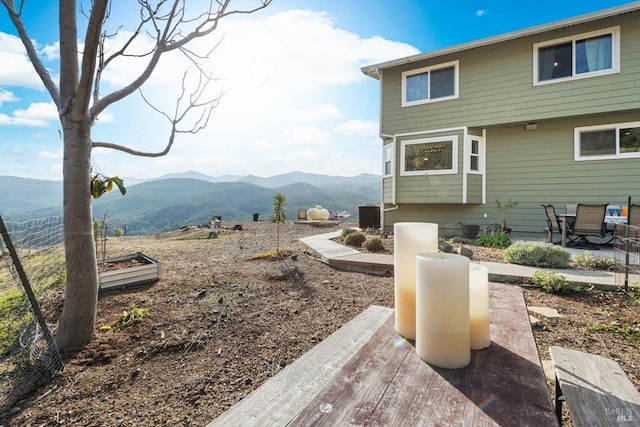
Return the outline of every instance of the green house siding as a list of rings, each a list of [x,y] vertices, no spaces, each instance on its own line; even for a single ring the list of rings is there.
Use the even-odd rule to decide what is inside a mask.
[[[382,79],[382,131],[386,134],[391,134],[461,126],[490,126],[500,124],[538,121],[566,116],[576,116],[640,108],[640,12],[570,27],[488,46],[383,70]],[[620,25],[620,39],[621,73],[538,86],[533,86],[533,44],[566,36],[579,34]],[[459,60],[459,98],[408,107],[401,107],[401,72],[455,60]]]
[[[383,203],[388,204],[394,203],[393,202],[392,190],[393,188],[393,178],[389,177],[385,177],[384,179],[383,177],[382,194],[382,199]]]
[[[475,174],[469,174],[467,177],[467,203],[471,203],[475,204],[482,203],[482,176]]]
[[[505,201],[511,198],[519,203],[505,218],[516,233],[533,234],[543,233],[547,223],[541,203],[553,203],[559,212],[565,212],[565,204],[590,203],[612,203],[624,205],[630,195],[635,203],[640,202],[640,159],[622,159],[583,161],[574,161],[574,127],[637,121],[640,117],[637,113],[629,113],[585,118],[562,119],[541,123],[536,130],[525,130],[522,126],[514,127],[501,126],[486,128],[487,171],[486,175],[487,197],[485,204],[417,204],[399,205],[397,209],[384,213],[385,230],[390,230],[394,221],[422,221],[439,223],[441,236],[459,233],[459,223],[478,223],[484,227],[500,221],[500,215],[494,199]],[[469,188],[477,184],[470,184],[478,176],[469,175]]]

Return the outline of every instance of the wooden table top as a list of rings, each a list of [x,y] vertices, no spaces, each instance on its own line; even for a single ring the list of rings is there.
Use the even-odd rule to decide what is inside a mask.
[[[259,426],[267,425],[308,426],[364,425],[387,426],[558,426],[544,372],[538,354],[522,292],[518,286],[490,283],[490,328],[492,343],[489,348],[472,352],[470,365],[462,369],[450,370],[434,367],[421,360],[416,353],[413,342],[404,340],[395,333],[393,310],[374,305],[322,342],[215,420],[210,426],[226,425]]]
[[[417,426],[421,425],[526,426],[557,425],[545,376],[536,347],[521,289],[517,286],[492,284],[490,289],[491,343],[489,348],[472,352],[471,364],[465,368],[452,370],[433,367],[421,360],[416,353],[413,343],[402,340],[393,330],[393,317],[389,318],[364,346],[342,369],[333,379],[289,425],[356,425]]]

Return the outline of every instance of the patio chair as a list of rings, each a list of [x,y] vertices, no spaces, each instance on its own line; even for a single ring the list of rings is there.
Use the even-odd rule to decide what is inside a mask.
[[[562,230],[562,225],[559,219],[556,215],[555,209],[552,204],[540,205],[544,207],[547,221],[548,237],[549,243],[557,244],[561,242],[553,242],[553,236],[554,232],[559,233],[561,236]]]
[[[631,204],[628,209],[628,219],[627,221],[628,225],[634,226],[636,227],[640,227],[640,204]]]
[[[575,221],[569,224],[568,236],[570,240],[568,246],[598,250],[598,246],[587,239],[588,236],[600,237],[602,238],[606,236],[607,230],[605,222],[606,210],[607,204],[577,204]]]

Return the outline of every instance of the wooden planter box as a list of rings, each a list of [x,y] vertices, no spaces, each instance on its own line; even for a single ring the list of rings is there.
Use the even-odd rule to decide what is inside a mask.
[[[106,259],[103,264],[103,261],[98,262],[98,271],[99,290],[136,285],[155,282],[161,279],[161,263],[139,252],[137,253],[115,258]],[[113,268],[104,269],[103,266],[111,263]],[[122,267],[117,265],[122,263]]]

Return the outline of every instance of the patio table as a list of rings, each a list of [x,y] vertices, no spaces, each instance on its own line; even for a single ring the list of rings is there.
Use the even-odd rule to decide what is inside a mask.
[[[273,426],[348,425],[411,426],[423,425],[466,426],[558,426],[545,376],[537,350],[521,288],[513,285],[490,283],[491,347],[472,352],[471,362],[466,368],[449,370],[431,366],[419,358],[412,341],[407,341],[394,332],[393,309],[386,309],[383,320],[352,355],[348,356],[343,363],[322,362],[334,352],[341,352],[359,338],[358,334],[318,351],[314,348],[219,417],[211,425]],[[306,373],[321,368],[322,374],[311,377]]]
[[[562,228],[561,232],[562,236],[561,245],[562,247],[566,247],[567,233],[567,224],[571,219],[575,220],[576,214],[575,213],[571,214],[556,214],[562,223]],[[628,217],[622,216],[611,216],[607,215],[605,218],[605,223],[608,224],[623,223],[627,223]]]

